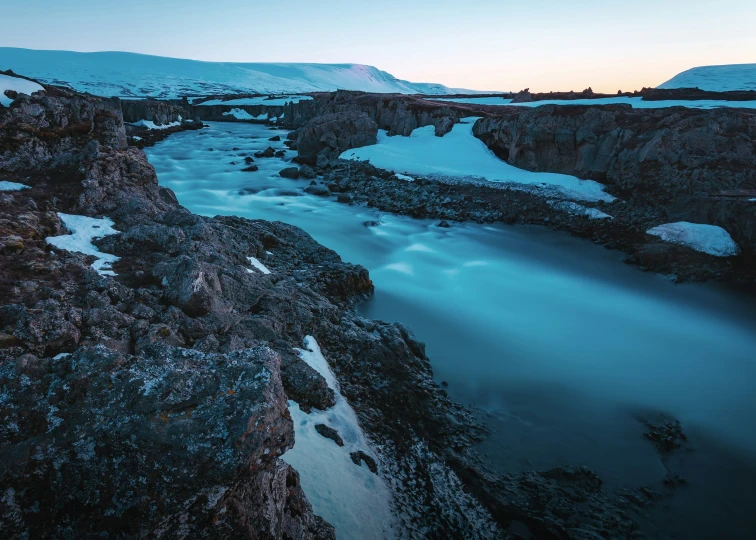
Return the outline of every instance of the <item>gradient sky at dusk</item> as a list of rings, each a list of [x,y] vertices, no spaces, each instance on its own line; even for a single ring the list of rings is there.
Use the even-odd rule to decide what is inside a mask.
[[[756,63],[756,1],[752,0],[636,0],[627,3],[608,0],[464,0],[384,0],[380,1],[316,0],[152,0],[3,0],[0,10],[0,46],[83,51],[117,50],[210,61],[361,63],[374,65],[401,78],[419,82],[438,82],[454,87],[497,90],[580,90],[591,85],[595,91],[613,92],[657,85],[688,68],[705,64]]]

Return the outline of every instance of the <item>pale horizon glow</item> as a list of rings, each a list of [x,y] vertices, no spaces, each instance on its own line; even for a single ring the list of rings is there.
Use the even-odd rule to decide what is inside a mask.
[[[4,0],[0,20],[0,46],[87,52],[122,51],[207,61],[347,63],[369,64],[412,82],[435,82],[452,87],[497,91],[515,91],[529,87],[532,91],[581,90],[590,86],[594,91],[611,93],[657,86],[682,71],[701,65],[756,63],[756,34],[751,26],[756,17],[756,3],[750,0],[712,1],[642,0],[620,4],[596,0],[522,2],[506,0],[473,0],[463,3],[441,0],[385,0],[370,3],[344,0],[294,0],[273,4],[256,0],[182,0],[114,2],[99,0]]]

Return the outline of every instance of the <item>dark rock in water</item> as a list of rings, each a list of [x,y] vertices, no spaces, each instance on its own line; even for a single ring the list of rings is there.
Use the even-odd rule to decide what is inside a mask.
[[[338,202],[345,203],[351,203],[352,201],[352,195],[351,195],[347,193],[339,193],[337,198]]]
[[[254,159],[252,157],[248,156],[244,158],[245,163],[253,163],[254,161]]]
[[[310,194],[318,196],[328,196],[332,194],[327,187],[321,184],[314,184],[316,185],[311,185],[307,187],[304,191]]]
[[[266,150],[262,151],[255,152],[254,157],[259,158],[271,158],[275,156],[276,151],[272,147],[268,147]]]
[[[450,225],[446,220],[439,222],[437,226],[441,228],[450,228]]]
[[[378,221],[367,221],[362,224],[366,227],[374,227],[379,226],[382,224]]]
[[[298,134],[297,130],[293,130],[287,134],[287,140],[296,140],[298,136]]]
[[[361,450],[354,452],[350,453],[350,457],[355,464],[360,466],[363,461],[372,473],[377,474],[377,465],[374,459]]]
[[[316,431],[322,436],[329,439],[333,440],[338,446],[344,446],[344,442],[336,430],[324,424],[316,424],[315,427]]]
[[[281,137],[277,135],[268,139],[268,140],[273,142],[277,142],[281,141]]]
[[[296,167],[291,167],[283,169],[279,172],[280,177],[291,179],[298,179],[300,175],[300,170]]]
[[[239,164],[235,161],[233,161],[228,163],[231,165],[235,165]]]
[[[279,150],[275,152],[274,156],[277,157],[284,157],[286,154],[285,150]]]
[[[255,172],[259,170],[259,168],[258,166],[253,164],[254,165],[251,165],[242,169],[243,172]]]
[[[308,179],[312,179],[317,177],[317,175],[314,170],[310,166],[306,165],[302,165],[299,170],[299,176],[302,178]]]
[[[655,417],[642,419],[641,420],[648,430],[644,434],[645,438],[651,441],[657,449],[660,454],[666,455],[682,447],[687,441],[687,437],[683,431],[679,421],[664,415],[659,415]]]

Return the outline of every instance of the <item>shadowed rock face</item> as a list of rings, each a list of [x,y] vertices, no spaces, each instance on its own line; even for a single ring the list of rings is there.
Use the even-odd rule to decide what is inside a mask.
[[[498,155],[513,165],[528,170],[569,174],[606,183],[613,193],[633,204],[658,206],[667,213],[669,221],[689,220],[723,226],[748,253],[756,249],[756,221],[749,198],[756,194],[756,113],[748,110],[729,109],[695,110],[682,108],[645,110],[634,110],[627,106],[585,107],[559,107],[551,105],[532,109],[507,109],[498,116],[480,119],[474,126],[474,134]]]

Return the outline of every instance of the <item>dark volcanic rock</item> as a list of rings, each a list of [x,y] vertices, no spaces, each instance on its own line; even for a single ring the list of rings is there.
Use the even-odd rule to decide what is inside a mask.
[[[298,179],[300,175],[300,170],[296,167],[291,167],[283,169],[279,172],[280,177],[291,179]]]
[[[318,433],[324,437],[332,440],[339,446],[344,446],[344,442],[336,430],[324,424],[316,424],[315,428]]]
[[[356,465],[360,465],[363,461],[372,473],[377,474],[377,465],[374,459],[361,450],[354,452],[350,453],[350,457]]]
[[[258,166],[253,164],[254,165],[251,165],[242,169],[243,172],[255,172],[259,170],[259,168]]]
[[[275,156],[276,151],[272,147],[268,147],[266,150],[262,151],[255,152],[254,157],[259,158],[271,158]]]
[[[336,113],[318,117],[299,130],[297,139],[298,157],[301,163],[322,166],[337,158],[343,151],[376,143],[377,139],[377,124],[364,113]]]

